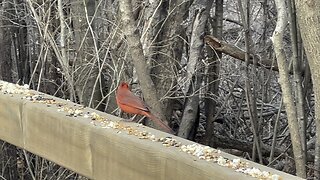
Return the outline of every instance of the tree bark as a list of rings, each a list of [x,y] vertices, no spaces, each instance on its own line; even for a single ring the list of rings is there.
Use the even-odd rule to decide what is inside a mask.
[[[21,5],[25,3],[20,0],[18,0],[14,5],[15,12],[17,17],[16,23],[20,24],[22,26],[16,27],[15,26],[15,30],[14,30],[17,35],[17,37],[15,37],[15,42],[14,46],[16,47],[15,49],[15,53],[17,66],[18,80],[19,80],[21,84],[28,84],[30,80],[30,73],[28,65],[28,56],[29,56],[26,45],[28,44],[27,40],[28,32],[27,33],[28,27],[26,21],[26,20],[22,18],[25,16],[26,12],[25,12],[21,9]],[[25,13],[21,13],[17,14],[17,12],[23,12]]]
[[[157,1],[148,4],[145,8],[144,13],[143,11],[144,18],[143,31],[142,29],[140,40],[142,44],[143,51],[146,61],[148,65],[148,74],[150,74],[151,79],[155,87],[157,96],[159,98],[166,95],[170,90],[172,84],[167,81],[168,76],[170,81],[170,76],[176,73],[170,72],[170,68],[174,66],[172,65],[168,66],[169,61],[170,57],[164,60],[157,57],[159,50],[156,48],[159,43],[160,37],[160,32],[162,31],[165,17],[163,17],[165,13],[166,6],[165,6],[163,1]],[[173,100],[164,100],[160,105],[163,113],[162,118],[169,120],[171,115],[172,107],[168,107],[168,102]]]
[[[99,68],[101,67],[100,60],[99,56],[97,55],[98,51],[98,44],[96,41],[94,25],[95,0],[78,0],[73,3],[72,8],[72,15],[74,28],[75,44],[74,48],[76,51],[75,57],[72,62],[74,63],[74,70],[75,88],[81,104],[94,108],[98,108],[101,109],[101,107],[96,107],[102,96],[101,91],[101,77],[99,73]],[[63,53],[63,46],[61,49]],[[61,30],[63,27],[61,25]]]
[[[212,52],[214,53],[209,53],[211,57],[209,58],[208,63],[207,77],[206,84],[208,85],[208,89],[206,93],[205,100],[205,108],[206,122],[205,129],[206,133],[204,137],[203,136],[204,142],[203,143],[207,145],[210,145],[211,139],[213,138],[215,117],[217,105],[216,101],[212,98],[212,94],[218,96],[219,90],[219,86],[220,80],[219,82],[220,68],[220,61],[222,57],[222,52]],[[211,24],[211,25],[213,29],[213,33],[217,38],[222,39],[223,21],[223,0],[217,0],[215,3],[215,15],[214,20],[215,18],[214,24]],[[207,50],[209,49],[208,47]]]
[[[313,83],[315,98],[315,114],[316,134],[316,138],[315,157],[314,164],[315,172],[314,170],[315,179],[320,179],[320,71],[319,73],[320,65],[319,61],[320,53],[320,32],[319,34],[320,26],[320,1],[312,0],[308,1],[302,0],[296,0],[295,3],[297,10],[298,23],[299,25],[302,38],[308,61],[310,65],[311,75]]]
[[[279,81],[283,94],[283,103],[284,103],[287,115],[290,134],[293,150],[296,168],[296,172],[297,176],[304,178],[306,177],[306,172],[305,163],[303,159],[303,156],[301,140],[299,133],[299,127],[297,119],[296,111],[292,94],[288,67],[286,63],[286,58],[284,53],[283,44],[283,36],[287,23],[286,6],[285,1],[279,0],[275,1],[278,13],[277,18],[277,22],[275,30],[272,37],[272,41],[274,45],[274,48],[277,59],[279,70]]]
[[[162,22],[161,27],[154,38],[158,39],[153,44],[157,46],[154,49],[153,54],[156,54],[153,59],[152,63],[153,67],[151,71],[152,78],[157,90],[158,95],[161,99],[163,109],[166,109],[165,114],[166,118],[168,119],[171,117],[174,105],[176,101],[175,99],[165,98],[174,96],[175,89],[177,82],[177,74],[180,68],[181,68],[179,63],[181,60],[184,44],[183,39],[185,36],[185,27],[183,27],[183,22],[185,14],[188,12],[188,2],[183,0],[172,0],[167,2],[163,3],[163,7],[160,15]]]
[[[131,0],[124,0],[119,2],[119,10],[121,15],[122,25],[123,31],[126,36],[127,42],[129,47],[129,51],[133,62],[134,67],[136,71],[146,103],[151,107],[151,111],[161,119],[165,120],[164,112],[157,96],[157,92],[149,73],[150,68],[148,64],[146,64],[146,59],[144,55],[142,45],[140,41],[140,37],[137,30],[133,17],[132,7]]]
[[[195,127],[195,122],[197,122],[197,119],[199,111],[199,93],[194,92],[195,90],[199,90],[202,79],[200,73],[201,72],[196,72],[196,74],[192,79],[193,84],[189,86],[188,94],[192,97],[187,98],[185,104],[181,122],[179,127],[178,136],[181,137],[188,139],[189,139],[190,136],[193,129],[194,130],[196,126]]]
[[[261,144],[261,140],[259,132],[259,128],[257,112],[256,97],[256,90],[255,86],[256,80],[256,73],[252,73],[250,73],[249,68],[249,62],[251,50],[251,42],[252,42],[250,34],[250,1],[246,0],[244,4],[245,10],[242,6],[242,1],[238,0],[238,4],[242,22],[243,22],[244,32],[244,38],[246,51],[245,56],[245,92],[247,103],[248,110],[250,118],[254,140],[254,145],[252,155],[253,162],[256,158],[256,149],[259,158],[259,162],[262,164]],[[255,72],[256,70],[257,61],[254,57],[253,60],[253,66],[254,64],[253,71]],[[252,79],[252,84],[251,86],[250,79]]]
[[[8,17],[9,13],[5,13],[9,10],[9,12],[13,3],[8,0],[4,1],[0,4],[1,16],[5,18],[1,18],[0,23],[0,53],[1,51],[0,58],[0,78],[5,81],[12,82],[13,78],[12,77],[12,67],[11,48],[12,44],[11,39],[12,33],[11,35],[11,30],[10,26],[11,24],[10,19],[13,19],[10,17]]]
[[[290,33],[292,44],[292,57],[294,85],[295,102],[297,115],[297,119],[299,123],[300,127],[299,129],[300,131],[301,139],[303,154],[303,161],[306,162],[306,158],[307,152],[306,148],[307,144],[306,133],[306,124],[307,118],[305,114],[304,102],[305,102],[303,94],[302,83],[302,76],[301,72],[302,58],[299,54],[298,43],[298,38],[299,34],[297,29],[296,16],[296,10],[294,2],[294,0],[290,0],[288,3],[290,28]]]
[[[213,3],[213,1],[209,0],[195,0],[191,6],[191,17],[194,17],[193,22],[191,33],[190,42],[189,61],[187,65],[187,75],[185,86],[189,90],[193,84],[192,79],[198,72],[200,68],[196,68],[199,63],[199,61],[202,57],[201,52],[203,52],[203,48],[204,44],[202,37],[203,32],[205,32],[205,28],[207,21],[209,17],[209,13]],[[178,136],[185,138],[189,136],[195,121],[195,117],[197,116],[199,101],[199,94],[197,93],[191,92],[192,95],[189,100],[187,100],[181,122],[180,126],[184,128],[179,129]],[[195,82],[200,80],[200,78],[193,82],[196,84],[201,82]],[[200,87],[196,85],[194,90],[198,90],[197,87]],[[190,95],[190,90],[187,95]]]
[[[180,68],[179,63],[181,60],[183,49],[183,40],[185,28],[183,25],[184,16],[187,11],[188,3],[187,1],[179,0],[174,0],[170,1],[157,1],[153,3],[146,4],[143,12],[144,20],[143,29],[141,35],[141,41],[146,59],[151,66],[151,77],[157,90],[157,94],[160,99],[162,108],[167,111],[164,111],[166,119],[170,119],[172,115],[172,111],[176,100],[171,98],[167,98],[175,95],[177,80],[177,73]]]

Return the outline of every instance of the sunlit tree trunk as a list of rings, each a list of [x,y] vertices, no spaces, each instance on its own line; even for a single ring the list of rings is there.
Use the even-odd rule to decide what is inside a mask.
[[[308,61],[310,65],[311,75],[313,83],[313,88],[315,96],[315,114],[316,134],[315,157],[314,165],[315,171],[315,179],[320,179],[320,70],[319,72],[320,66],[319,60],[320,54],[320,10],[319,12],[320,6],[320,1],[310,1],[296,0],[297,16],[301,34],[304,46],[306,50],[306,54],[308,58]]]
[[[279,82],[281,86],[281,89],[283,93],[283,103],[284,103],[287,115],[288,123],[293,150],[297,176],[305,178],[306,176],[306,170],[305,163],[303,157],[302,145],[300,136],[299,131],[299,127],[296,110],[294,103],[294,98],[293,98],[289,76],[289,71],[283,47],[283,37],[285,29],[287,22],[286,5],[284,1],[280,0],[275,0],[278,13],[277,18],[277,24],[274,32],[272,38],[273,43],[275,52],[277,59],[279,70]]]

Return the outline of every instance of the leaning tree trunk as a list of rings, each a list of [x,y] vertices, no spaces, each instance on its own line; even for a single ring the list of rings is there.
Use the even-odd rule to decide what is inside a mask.
[[[187,77],[185,86],[188,91],[193,84],[198,84],[197,82],[193,81],[193,76],[197,76],[196,67],[202,57],[203,59],[201,52],[203,52],[204,41],[202,37],[203,33],[205,32],[205,28],[213,1],[209,0],[195,0],[191,6],[191,11],[190,13],[191,17],[194,17],[191,32],[190,42],[189,61],[187,67]],[[187,92],[189,96],[192,95],[187,101],[183,114],[178,135],[179,136],[185,138],[189,137],[190,132],[194,126],[195,118],[197,117],[199,101],[199,93],[191,92]],[[194,90],[198,91],[198,89]],[[195,87],[197,88],[197,85]],[[197,103],[194,102],[197,101]]]
[[[164,94],[170,91],[170,84],[166,80],[168,79],[162,77],[168,77],[176,73],[165,71],[173,65],[168,66],[168,58],[164,61],[156,57],[158,52],[155,48],[157,43],[160,43],[156,41],[161,38],[159,38],[159,32],[163,30],[162,26],[164,19],[161,15],[163,12],[163,8],[164,4],[163,1],[157,1],[152,3],[151,3],[144,8],[143,13],[144,17],[144,21],[143,28],[141,33],[140,40],[142,44],[143,54],[145,58],[147,63],[150,67],[147,68],[147,73],[152,75],[151,79],[154,84],[155,88],[157,91],[156,96],[157,94],[158,99],[166,95]],[[170,116],[168,116],[171,111],[171,107],[167,108],[167,100],[164,100],[160,105],[161,110],[164,114],[161,115],[163,119],[169,120]],[[166,92],[162,93],[164,89]]]
[[[140,41],[140,37],[137,32],[134,19],[133,18],[132,5],[131,0],[123,0],[119,2],[119,12],[121,16],[123,31],[126,36],[128,45],[133,64],[136,71],[146,103],[151,107],[153,113],[165,121],[165,116],[160,103],[157,96],[157,92],[155,87],[153,83],[149,71],[150,67],[146,63],[146,59],[144,55],[142,45]]]
[[[276,27],[273,34],[272,39],[277,60],[279,69],[279,81],[283,94],[283,103],[284,103],[287,115],[290,134],[293,150],[296,168],[296,174],[300,177],[306,178],[306,172],[305,163],[303,157],[302,146],[301,139],[299,133],[299,128],[294,101],[291,90],[291,86],[289,76],[289,70],[287,65],[283,47],[283,37],[285,29],[287,23],[286,6],[285,1],[279,0],[275,1],[278,13],[277,18],[277,22]]]
[[[315,158],[314,166],[315,170],[315,178],[320,180],[320,71],[319,73],[320,65],[319,61],[320,53],[320,10],[319,12],[320,6],[320,1],[310,0],[311,1],[300,0],[296,0],[295,2],[297,10],[298,23],[299,25],[302,38],[307,57],[310,65],[311,74],[313,82],[314,91],[315,97],[315,111],[316,135]]]

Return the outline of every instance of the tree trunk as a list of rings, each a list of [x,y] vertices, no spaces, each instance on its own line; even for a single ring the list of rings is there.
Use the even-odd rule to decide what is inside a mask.
[[[187,100],[184,111],[180,126],[184,128],[179,129],[178,136],[184,137],[184,138],[188,137],[194,125],[195,119],[197,116],[199,101],[199,93],[194,92],[197,91],[197,85],[193,87],[192,77],[199,73],[200,68],[197,69],[196,67],[200,67],[199,62],[203,57],[202,55],[204,43],[202,34],[205,32],[205,28],[207,21],[209,17],[210,10],[212,6],[213,1],[209,0],[195,0],[191,6],[191,12],[190,17],[194,17],[191,32],[190,42],[189,61],[187,65],[187,77],[185,85],[187,89],[194,88],[195,91],[187,94],[189,95],[192,94],[189,100]],[[195,81],[194,85],[200,83]],[[202,78],[198,78],[197,81],[198,81]]]
[[[175,92],[175,88],[177,83],[177,72],[180,68],[179,63],[181,59],[183,51],[184,42],[183,41],[183,37],[185,37],[185,27],[183,27],[183,23],[184,17],[189,7],[186,1],[182,0],[173,0],[162,4],[164,4],[160,16],[163,21],[159,30],[154,38],[157,38],[157,41],[153,43],[156,47],[153,52],[154,56],[153,67],[151,71],[152,78],[157,90],[158,95],[162,100],[162,105],[165,110],[165,115],[167,119],[170,119],[174,105],[176,101],[175,99],[165,98],[175,95],[171,92]]]
[[[309,1],[299,0],[295,0],[296,3],[298,22],[304,46],[306,50],[306,54],[310,65],[311,74],[313,82],[314,91],[315,97],[315,112],[316,134],[315,161],[314,163],[315,173],[315,179],[320,179],[320,71],[319,73],[320,65],[319,61],[320,53],[320,35],[319,31],[320,27],[320,1],[311,0]]]
[[[277,18],[277,22],[275,30],[272,37],[272,41],[274,45],[274,48],[277,59],[279,70],[279,81],[283,94],[283,103],[284,103],[287,115],[290,134],[293,150],[296,168],[296,172],[297,176],[305,178],[306,176],[306,172],[305,163],[303,157],[302,147],[301,140],[299,133],[299,127],[297,119],[296,111],[292,94],[288,67],[286,63],[286,58],[284,53],[283,44],[283,35],[287,24],[286,7],[285,1],[279,0],[275,0],[278,13]]]
[[[155,87],[150,76],[149,69],[151,68],[146,63],[146,59],[144,55],[142,45],[140,41],[140,38],[136,29],[135,23],[133,17],[132,7],[131,0],[124,0],[119,2],[119,9],[121,16],[123,31],[126,36],[127,41],[129,48],[130,53],[133,63],[134,67],[136,71],[146,103],[151,107],[151,111],[161,119],[165,120],[164,112],[157,96],[157,92]]]
[[[13,78],[12,77],[12,67],[11,48],[12,44],[11,39],[12,34],[11,33],[11,29],[10,27],[11,23],[10,21],[11,17],[8,17],[9,13],[5,13],[12,8],[12,4],[14,3],[9,0],[6,1],[4,1],[0,4],[1,16],[2,17],[0,21],[0,53],[1,51],[0,58],[0,79],[4,80],[5,81],[12,82]]]
[[[28,57],[27,44],[28,44],[27,39],[28,34],[27,30],[27,24],[23,17],[26,13],[25,12],[21,14],[16,12],[23,12],[22,8],[21,10],[21,5],[25,2],[22,2],[22,0],[18,0],[14,5],[15,5],[14,9],[15,9],[16,16],[18,16],[17,21],[18,24],[23,25],[15,28],[15,32],[17,35],[17,37],[15,37],[15,50],[16,50],[15,54],[17,61],[16,63],[17,65],[18,80],[19,80],[21,84],[28,84],[30,80],[30,73],[27,65],[28,61]]]
[[[199,118],[198,113],[199,115],[199,91],[202,79],[201,77],[201,73],[196,71],[196,75],[192,78],[192,86],[191,84],[188,91],[188,95],[192,97],[187,98],[184,108],[183,114],[179,129],[178,136],[184,138],[189,139],[190,135],[193,130],[195,130],[195,123],[197,122],[197,118]],[[198,90],[198,93],[193,92]]]
[[[294,84],[295,101],[296,106],[297,118],[298,121],[300,126],[299,130],[300,130],[301,139],[303,154],[303,161],[306,162],[307,151],[306,146],[307,146],[306,131],[306,124],[307,118],[305,114],[305,110],[304,106],[305,99],[303,95],[302,82],[302,75],[301,71],[302,61],[302,57],[299,52],[298,46],[298,42],[299,34],[297,29],[296,16],[296,10],[294,2],[294,0],[290,0],[288,3],[290,28],[290,32],[292,44],[292,57]]]
[[[206,84],[208,85],[208,89],[206,93],[205,102],[206,106],[205,107],[205,114],[207,119],[206,122],[206,132],[203,143],[207,145],[210,145],[210,141],[211,141],[213,137],[214,125],[214,120],[215,122],[214,116],[216,113],[217,104],[215,100],[214,101],[213,96],[218,96],[219,90],[219,84],[220,64],[220,60],[222,56],[222,52],[218,52],[214,53],[210,53],[211,57],[208,62],[208,68]],[[210,24],[213,28],[213,34],[216,38],[222,39],[223,21],[223,0],[217,0],[215,4],[215,18],[214,24]]]
[[[101,98],[100,83],[102,81],[99,72],[100,65],[98,53],[98,45],[95,40],[94,20],[95,4],[95,0],[78,0],[71,5],[74,30],[75,42],[75,48],[76,52],[75,57],[73,62],[75,66],[74,65],[75,74],[74,72],[75,86],[76,90],[80,103],[95,109]]]
[[[254,145],[252,155],[253,162],[256,158],[256,151],[259,157],[259,161],[262,165],[261,143],[258,118],[257,112],[256,97],[257,99],[256,92],[256,87],[255,89],[256,80],[257,72],[256,74],[257,63],[257,59],[253,58],[253,65],[254,65],[253,69],[253,73],[249,71],[249,62],[251,50],[251,46],[252,42],[250,34],[250,1],[246,0],[244,3],[245,11],[242,5],[242,1],[238,0],[239,10],[241,15],[241,19],[243,23],[244,29],[244,38],[246,51],[245,56],[245,92],[247,103],[248,110],[254,139]],[[251,84],[250,79],[252,79],[252,83]]]

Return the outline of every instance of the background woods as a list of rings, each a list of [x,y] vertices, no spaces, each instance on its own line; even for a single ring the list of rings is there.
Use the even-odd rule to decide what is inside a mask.
[[[120,81],[131,82],[133,92],[142,97],[156,115],[166,122],[181,136],[222,150],[301,177],[320,178],[320,146],[319,129],[320,94],[319,69],[317,60],[319,56],[319,14],[320,2],[316,1],[286,0],[263,1],[209,0],[161,0],[157,1],[137,0],[75,0],[71,1],[53,0],[1,0],[0,5],[0,79],[21,84],[29,84],[31,88],[115,115],[120,115],[115,100],[115,91]],[[85,179],[85,178],[39,157],[1,141],[0,156],[1,177],[7,179],[46,179],[55,178]],[[151,122],[145,122],[152,126]]]

